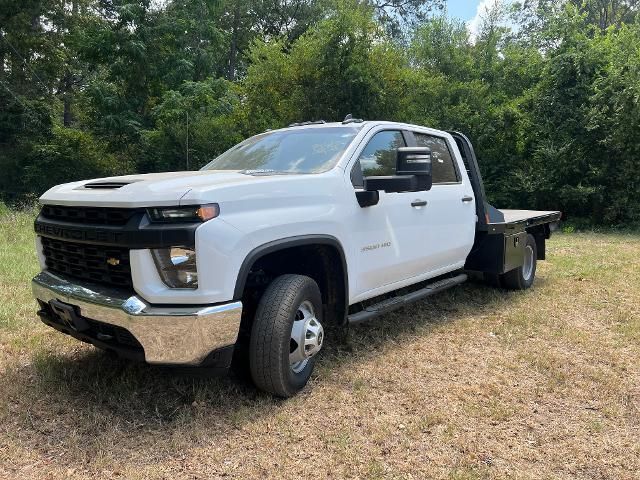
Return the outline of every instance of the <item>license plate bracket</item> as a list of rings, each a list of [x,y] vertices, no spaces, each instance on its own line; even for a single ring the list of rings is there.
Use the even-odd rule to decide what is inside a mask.
[[[90,328],[88,322],[81,316],[79,307],[62,302],[56,299],[54,299],[48,302],[53,312],[64,325],[78,332],[81,332]]]

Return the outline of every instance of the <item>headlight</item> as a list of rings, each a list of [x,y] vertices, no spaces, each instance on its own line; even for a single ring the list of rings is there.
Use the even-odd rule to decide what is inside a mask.
[[[214,203],[214,204],[201,205],[181,207],[156,207],[147,209],[148,214],[152,222],[167,223],[194,222],[204,222],[213,219],[219,215],[219,205]]]
[[[195,251],[189,249],[178,247],[172,247],[161,249],[152,249],[151,252],[158,271],[164,283],[171,288],[189,288],[194,289],[198,287],[198,278],[196,266],[196,255]]]

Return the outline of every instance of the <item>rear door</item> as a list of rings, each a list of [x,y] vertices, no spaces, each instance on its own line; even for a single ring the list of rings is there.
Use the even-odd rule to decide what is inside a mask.
[[[415,145],[430,148],[432,153],[433,186],[429,192],[424,192],[427,203],[423,217],[424,226],[422,240],[423,250],[428,253],[424,261],[427,270],[433,274],[439,274],[462,267],[473,244],[475,233],[475,201],[472,188],[457,149],[449,137],[418,131],[412,131]]]

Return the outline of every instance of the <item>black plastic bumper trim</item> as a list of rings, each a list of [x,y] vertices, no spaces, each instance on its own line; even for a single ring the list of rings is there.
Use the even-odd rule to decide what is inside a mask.
[[[60,332],[87,343],[92,344],[98,348],[116,353],[119,357],[140,362],[144,362],[145,358],[143,350],[134,348],[121,346],[106,342],[101,341],[96,338],[70,328],[65,327],[56,321],[46,311],[40,310],[37,313],[43,323],[48,326],[51,327]]]

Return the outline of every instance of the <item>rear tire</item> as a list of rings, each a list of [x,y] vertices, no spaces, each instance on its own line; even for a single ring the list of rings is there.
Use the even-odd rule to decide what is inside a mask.
[[[524,249],[524,261],[523,265],[502,275],[501,283],[504,288],[511,290],[524,290],[530,288],[534,282],[535,278],[537,262],[537,249],[534,235],[528,234],[526,243]]]
[[[266,289],[259,302],[251,331],[249,357],[251,376],[255,385],[260,389],[280,397],[287,398],[293,396],[307,384],[315,364],[315,353],[320,350],[325,335],[321,327],[322,315],[322,303],[320,289],[314,280],[306,276],[287,274],[276,278]],[[315,334],[315,345],[305,343],[305,338],[312,340]],[[291,358],[297,353],[301,358]],[[293,338],[303,339],[297,343]]]

